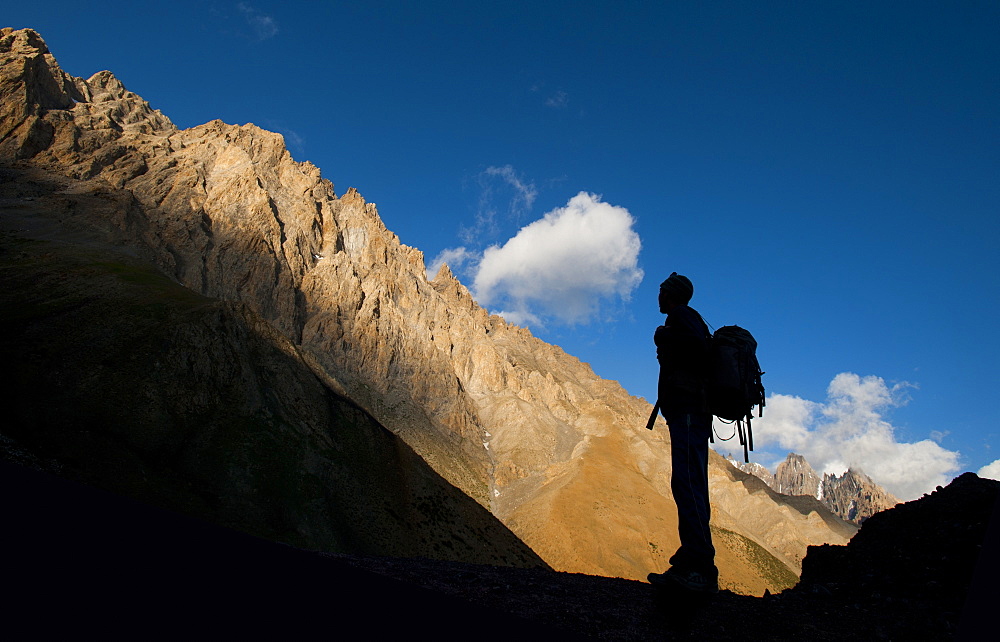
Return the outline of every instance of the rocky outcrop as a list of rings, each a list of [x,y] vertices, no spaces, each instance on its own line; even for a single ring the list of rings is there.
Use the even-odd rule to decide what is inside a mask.
[[[965,601],[975,580],[984,593],[974,602],[982,609],[993,594],[997,555],[997,526],[1000,522],[1000,482],[980,478],[968,471],[930,494],[873,515],[847,546],[824,545],[810,548],[802,573],[803,590],[825,590],[835,599],[848,595],[857,603],[869,603],[884,627],[898,627],[898,638],[944,639],[955,635],[964,605],[968,617],[971,604]],[[976,613],[978,621],[992,625],[995,617],[990,613],[984,617]],[[973,639],[987,633],[985,629],[972,636],[959,634],[955,639]],[[983,559],[988,552],[993,559]]]
[[[862,472],[850,469],[840,476],[824,474],[821,490],[824,504],[845,520],[859,525],[874,514],[893,507],[900,503],[898,499]]]
[[[36,172],[38,199],[44,203],[29,227],[15,223],[24,211],[9,207],[4,217],[24,235],[59,234],[119,248],[156,265],[166,276],[200,296],[241,305],[271,327],[313,366],[328,388],[351,400],[415,451],[432,469],[490,511],[554,568],[636,578],[663,567],[677,543],[675,510],[669,490],[669,446],[662,421],[652,433],[643,428],[651,406],[595,374],[588,365],[482,309],[445,266],[432,281],[426,278],[423,256],[385,228],[375,208],[351,188],[339,196],[315,166],[293,161],[280,136],[249,125],[235,126],[216,121],[181,131],[104,71],[86,80],[64,75],[35,32],[4,29],[0,35],[4,103],[0,112],[0,160],[21,172]],[[763,494],[733,479],[725,460],[712,454],[710,473],[723,583],[756,593],[786,585],[810,543],[847,541],[851,527],[831,527],[829,513],[803,512],[777,494]]]
[[[174,125],[158,111],[151,108],[148,103],[129,91],[108,71],[98,72],[86,81],[64,73],[40,36],[30,29],[16,31],[4,27],[0,32],[0,155],[6,158],[31,158],[40,154],[78,165],[77,171],[91,176],[111,167],[106,175],[111,176],[116,162],[130,152],[127,145],[117,144],[123,132],[146,133],[176,131]]]

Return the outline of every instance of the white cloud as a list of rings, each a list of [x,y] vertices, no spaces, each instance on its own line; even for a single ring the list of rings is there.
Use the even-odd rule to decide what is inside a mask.
[[[485,250],[476,268],[472,291],[482,306],[503,306],[509,319],[534,319],[551,318],[567,324],[584,323],[597,316],[602,301],[619,297],[625,301],[641,281],[644,272],[636,265],[641,244],[638,234],[631,228],[635,221],[627,209],[602,202],[599,196],[581,192],[561,208],[556,208],[522,229],[502,246],[492,245]]]
[[[770,443],[777,442],[781,448],[802,454],[813,437],[808,426],[813,422],[813,418],[821,408],[821,404],[790,396],[776,394],[767,398],[765,416],[753,420],[752,425],[756,446],[765,447]]]
[[[278,28],[276,23],[272,17],[259,12],[254,8],[246,4],[241,2],[237,6],[249,26],[254,30],[257,40],[262,41],[275,36],[278,32]]]
[[[907,403],[906,390],[914,386],[904,383],[889,387],[880,377],[843,373],[836,376],[828,387],[826,403],[818,403],[791,396],[773,395],[768,398],[764,416],[753,421],[754,444],[763,449],[775,446],[802,454],[819,473],[842,474],[849,466],[862,470],[902,500],[912,499],[947,483],[958,470],[959,452],[946,450],[930,439],[909,443],[896,441],[894,426],[883,418],[884,410]]]
[[[998,459],[980,469],[977,473],[978,477],[987,478],[1000,481],[1000,459]]]
[[[930,432],[930,437],[936,442],[941,443],[945,437],[947,437],[950,433],[950,431],[942,431],[934,430]]]
[[[459,234],[465,245],[443,250],[426,265],[427,278],[431,280],[445,263],[470,286],[470,290],[481,305],[492,309],[510,322],[527,326],[543,327],[550,322],[569,324],[586,323],[594,319],[608,302],[627,301],[644,276],[637,262],[642,243],[633,228],[635,221],[627,209],[602,202],[600,196],[583,192],[569,200],[566,206],[552,210],[539,219],[523,227],[503,244],[495,243],[481,250],[491,237],[502,238],[498,221],[517,223],[531,209],[538,194],[535,184],[521,175],[510,165],[488,167],[476,177],[480,192],[475,226],[461,228]],[[506,216],[497,215],[505,209]]]

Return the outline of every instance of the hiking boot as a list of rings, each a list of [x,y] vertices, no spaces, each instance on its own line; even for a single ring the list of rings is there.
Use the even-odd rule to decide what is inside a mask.
[[[715,594],[719,592],[717,575],[689,570],[684,570],[672,567],[665,572],[659,574],[651,573],[646,577],[650,583],[657,586],[676,587],[695,593]]]

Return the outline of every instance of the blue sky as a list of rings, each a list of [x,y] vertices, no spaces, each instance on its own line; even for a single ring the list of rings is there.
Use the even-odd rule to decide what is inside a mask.
[[[689,276],[697,289],[692,303],[714,327],[738,323],[757,336],[766,389],[775,396],[760,425],[758,462],[771,466],[794,447],[821,469],[858,465],[901,495],[917,495],[965,470],[977,471],[1000,458],[1000,428],[991,412],[997,392],[1000,215],[1000,37],[1000,4],[995,2],[819,3],[785,2],[198,2],[144,3],[111,1],[85,7],[76,2],[18,3],[4,9],[5,25],[38,29],[67,73],[85,77],[106,68],[183,128],[218,118],[235,125],[249,122],[284,134],[293,157],[318,165],[340,194],[352,186],[377,207],[387,226],[432,262],[446,252],[461,280],[493,311],[503,311],[641,397],[654,398],[657,368],[651,338],[662,318],[655,307],[658,284],[673,270]]]

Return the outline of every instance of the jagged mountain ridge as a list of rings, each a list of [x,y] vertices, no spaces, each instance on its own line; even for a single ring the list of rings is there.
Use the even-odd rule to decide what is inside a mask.
[[[292,161],[280,136],[250,125],[234,126],[216,121],[181,131],[105,71],[84,80],[65,75],[34,31],[0,31],[3,95],[0,116],[0,158],[24,168],[52,173],[69,181],[49,197],[48,212],[62,230],[70,228],[148,259],[168,276],[203,296],[242,303],[272,326],[321,371],[328,386],[359,405],[408,444],[441,475],[491,511],[554,568],[638,579],[663,568],[676,543],[676,516],[669,490],[668,444],[662,421],[653,433],[643,429],[650,404],[627,394],[617,383],[598,378],[587,365],[482,309],[446,267],[428,282],[421,252],[406,246],[380,222],[376,209],[352,189],[339,196],[313,165]],[[796,572],[808,544],[845,542],[854,531],[821,508],[786,499],[742,476],[713,452],[710,477],[723,583],[756,594],[789,581],[780,569],[751,560],[776,560],[786,574]],[[101,209],[83,207],[85,197],[102,201]]]
[[[759,478],[777,492],[785,495],[814,497],[838,516],[851,523],[859,525],[874,514],[900,504],[898,499],[864,473],[850,468],[841,476],[825,473],[821,479],[803,456],[790,452],[784,461],[779,463],[774,474],[762,465],[753,463],[747,464],[729,460],[736,467]]]

